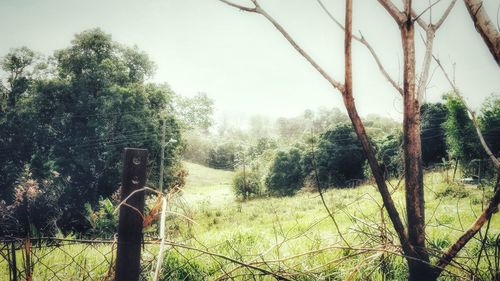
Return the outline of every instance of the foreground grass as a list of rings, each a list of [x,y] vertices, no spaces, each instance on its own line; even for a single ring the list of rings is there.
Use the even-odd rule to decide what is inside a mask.
[[[238,200],[230,195],[230,187],[231,173],[215,171],[195,164],[188,164],[191,178],[186,189],[186,194],[197,192],[198,198],[207,198],[203,200],[194,200],[188,196],[183,197],[185,209],[197,224],[191,224],[188,230],[183,226],[180,236],[189,234],[196,237],[197,243],[234,258],[276,260],[313,251],[317,253],[290,260],[289,267],[297,271],[325,271],[324,278],[345,279],[351,277],[357,279],[381,279],[381,252],[354,257],[336,267],[334,261],[340,257],[347,255],[346,250],[332,249],[320,251],[333,245],[345,245],[332,220],[328,215],[317,192],[303,192],[292,197],[274,198],[259,198],[244,202]],[[462,186],[451,182],[447,184],[445,172],[428,172],[425,177],[428,244],[431,250],[442,251],[452,244],[476,218],[491,195],[491,187]],[[389,220],[386,215],[382,216],[380,211],[381,199],[375,186],[370,183],[353,189],[329,189],[324,194],[325,201],[333,213],[340,232],[349,245],[353,247],[376,247],[381,243],[366,241],[384,233],[385,238],[397,244],[397,237],[392,231],[392,226],[382,227],[383,223],[388,224]],[[405,280],[406,270],[403,259],[392,257],[388,272],[391,279]],[[390,183],[396,188],[393,197],[399,209],[400,214],[404,214],[404,184],[394,181]],[[500,234],[500,217],[496,214],[491,223],[489,234],[493,237]],[[474,240],[462,251],[462,256],[474,256],[478,249],[479,241]],[[201,179],[206,179],[218,172],[217,182],[208,183]],[[186,224],[186,222],[172,217],[173,224]],[[464,259],[460,261],[472,266],[475,260]],[[484,263],[480,269],[486,273],[488,265]],[[223,198],[217,198],[218,194],[223,194]],[[450,275],[447,279],[455,279]]]
[[[271,276],[260,275],[258,271],[245,269],[227,259],[232,259],[286,275],[295,280],[405,280],[407,271],[404,259],[398,255],[397,240],[385,212],[381,212],[381,199],[374,185],[367,184],[351,189],[329,189],[323,193],[327,205],[333,213],[339,231],[325,209],[318,192],[302,192],[292,197],[264,197],[242,202],[234,197],[231,190],[232,172],[210,169],[196,164],[186,163],[189,174],[184,192],[170,201],[169,206],[174,213],[170,214],[168,220],[169,239],[184,245],[225,256],[216,257],[191,249],[180,247],[169,247],[165,259],[162,280],[223,280],[225,273],[235,276],[235,280],[274,280]],[[425,176],[428,245],[432,252],[445,250],[475,219],[491,195],[491,186],[480,187],[460,185],[446,181],[446,172],[427,172]],[[112,246],[108,244],[89,247],[74,245],[38,250],[37,258],[42,263],[34,267],[34,280],[103,280],[109,274]],[[461,251],[460,263],[474,269],[480,242],[476,238]],[[141,280],[150,280],[158,245],[145,245],[143,259],[144,272]],[[495,239],[500,233],[500,216],[495,215],[490,224],[488,253],[493,254]],[[393,198],[399,208],[400,214],[404,214],[404,187],[395,180],[390,183],[394,188]],[[482,278],[490,278],[489,263],[483,257],[477,274]],[[457,280],[456,274],[463,275],[463,271],[450,267],[451,272],[443,275],[442,280]],[[9,280],[5,265],[0,262],[0,280]],[[18,252],[18,264],[22,263],[22,254]],[[154,228],[150,234],[156,235]]]

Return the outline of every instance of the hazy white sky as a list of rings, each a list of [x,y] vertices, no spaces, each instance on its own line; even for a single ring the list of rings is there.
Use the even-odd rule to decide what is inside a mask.
[[[262,16],[239,11],[214,0],[0,0],[0,55],[4,55],[11,48],[25,45],[44,54],[50,54],[55,50],[68,46],[74,34],[86,29],[100,27],[117,41],[129,45],[136,45],[149,54],[158,67],[154,81],[168,82],[177,93],[187,95],[205,92],[214,99],[219,112],[242,113],[246,115],[258,113],[271,116],[290,116],[298,114],[309,108],[315,109],[321,106],[343,108],[340,96],[288,43]],[[492,93],[500,93],[500,71],[474,27],[462,2],[458,1],[453,11],[436,36],[434,53],[438,55],[451,73],[452,63],[456,63],[456,80],[472,106],[477,107]],[[337,80],[343,80],[343,35],[323,12],[315,0],[260,0],[261,5],[288,29],[292,36]],[[353,41],[354,89],[357,104],[362,115],[374,113],[399,119],[401,111],[401,99],[380,74],[367,50]],[[393,77],[400,80],[402,59],[399,32],[393,20],[375,0],[354,0],[354,30],[361,30],[375,49]],[[428,100],[437,101],[443,92],[450,89],[437,69],[427,91]],[[343,0],[323,0],[338,20],[343,20]],[[485,0],[486,8],[495,22],[500,0]],[[435,21],[450,0],[442,0],[431,12]],[[418,34],[417,64],[419,65],[423,54],[422,44]],[[415,8],[420,11],[427,1],[419,0]],[[245,0],[239,0],[238,3],[250,3]],[[429,20],[428,12],[422,18]]]

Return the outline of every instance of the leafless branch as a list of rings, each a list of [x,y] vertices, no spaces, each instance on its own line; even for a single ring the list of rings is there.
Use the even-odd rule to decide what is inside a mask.
[[[475,235],[481,228],[491,217],[494,213],[498,212],[498,206],[500,203],[500,194],[499,181],[497,180],[493,195],[487,207],[479,216],[476,220],[460,237],[442,256],[437,263],[437,267],[441,269],[447,266],[455,258],[458,253]],[[476,118],[474,112],[466,103],[457,86],[453,83],[444,69],[439,59],[434,56],[432,56],[442,71],[447,80],[451,86],[454,92],[464,104],[471,115],[476,132],[484,149],[494,164],[498,172],[498,177],[500,177],[500,162],[491,151],[489,147],[485,141]]]
[[[414,21],[418,21],[422,15],[424,15],[427,11],[431,11],[432,7],[439,3],[442,0],[439,0],[435,1],[435,2],[431,4],[418,15],[413,18]],[[412,11],[412,15],[414,13],[413,9]],[[429,22],[430,24],[432,23],[430,22]]]
[[[474,23],[474,25],[477,31],[482,37],[490,52],[493,56],[498,65],[500,66],[500,33],[498,29],[493,24],[483,6],[483,0],[464,0],[465,5]]]
[[[406,18],[407,18],[403,12],[399,11],[399,9],[393,4],[391,0],[378,0],[378,1],[388,12],[399,25],[403,24],[406,20]]]
[[[436,24],[435,26],[431,23],[427,24],[418,16],[415,18],[417,22],[426,33],[426,38],[424,42],[426,49],[422,65],[422,69],[420,74],[418,87],[417,90],[417,95],[420,101],[422,101],[424,96],[426,87],[428,83],[430,66],[432,59],[433,44],[435,35],[436,32],[443,23],[448,16],[457,0],[452,0],[443,14]],[[416,14],[412,9],[412,15]],[[437,0],[433,5],[441,0]]]
[[[225,0],[218,0],[228,5],[239,9],[243,11],[250,12],[256,12],[256,7],[248,7],[241,5],[236,4],[232,2]]]
[[[442,65],[440,61],[437,57],[433,55],[434,59],[438,65],[446,79],[452,88],[455,94],[463,103],[470,114],[472,118],[473,124],[475,128],[476,132],[481,143],[483,148],[488,156],[492,161],[497,170],[500,170],[500,162],[492,152],[485,140],[483,135],[480,129],[479,124],[474,111],[469,107],[455,83],[453,83],[449,76]]]
[[[403,91],[401,87],[389,74],[384,67],[374,49],[360,32],[360,37],[353,34],[352,37],[355,40],[363,44],[367,48],[374,59],[380,71],[390,84],[402,95]],[[344,27],[330,12],[326,7],[321,0],[317,0],[317,1],[322,9],[335,24],[341,29],[345,31]]]

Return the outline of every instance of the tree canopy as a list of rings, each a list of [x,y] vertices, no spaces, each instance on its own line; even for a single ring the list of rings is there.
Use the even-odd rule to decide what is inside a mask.
[[[50,73],[31,79],[25,72],[33,63],[34,53],[25,48],[17,49],[2,59],[3,70],[7,72],[9,88],[7,94],[2,96],[2,104],[7,104],[9,111],[1,116],[0,123],[3,132],[0,141],[3,161],[2,170],[2,200],[10,201],[15,182],[22,170],[28,167],[35,180],[42,180],[55,173],[61,176],[52,184],[59,186],[60,193],[56,204],[64,211],[57,224],[62,229],[84,229],[88,226],[83,218],[84,203],[96,204],[101,196],[108,197],[118,189],[120,183],[122,152],[123,147],[148,148],[150,156],[149,168],[151,172],[149,179],[154,187],[157,183],[159,171],[160,135],[160,119],[167,122],[166,138],[179,140],[166,146],[165,185],[170,186],[179,178],[180,161],[177,157],[181,143],[180,128],[174,116],[165,110],[172,106],[173,92],[166,86],[146,82],[154,74],[154,64],[144,52],[115,43],[110,36],[99,29],[91,29],[76,35],[70,46],[54,53]],[[14,156],[7,151],[23,151]]]

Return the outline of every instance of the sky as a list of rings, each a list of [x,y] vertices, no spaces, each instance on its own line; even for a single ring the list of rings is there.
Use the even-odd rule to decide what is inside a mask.
[[[243,12],[214,0],[0,0],[0,55],[5,55],[11,48],[26,46],[46,55],[69,45],[75,33],[97,27],[112,35],[114,40],[127,45],[136,45],[148,54],[158,67],[153,82],[167,82],[177,94],[191,96],[203,91],[213,99],[219,116],[249,116],[255,114],[273,117],[298,115],[307,109],[343,107],[340,95],[296,52],[276,29],[260,15]],[[434,52],[448,70],[472,107],[478,108],[489,95],[500,94],[500,71],[474,27],[462,1],[457,1],[453,11],[436,35]],[[260,0],[261,6],[283,25],[302,47],[330,74],[339,81],[343,81],[343,34],[326,15],[315,0]],[[399,120],[402,114],[402,99],[383,77],[365,47],[353,41],[353,58],[354,94],[359,112],[364,116],[373,113]],[[401,81],[403,61],[399,31],[394,21],[376,1],[354,0],[353,30],[357,33],[361,31],[376,51],[392,77],[397,81]],[[443,93],[451,89],[434,64],[431,68],[432,77],[426,93],[426,101],[439,101]],[[322,0],[339,21],[343,21],[344,0]],[[450,0],[442,0],[429,11],[422,15],[422,19],[436,21]],[[484,4],[491,18],[498,23],[499,0],[485,0]],[[417,28],[417,70],[419,70],[424,50],[421,39],[422,31]],[[428,1],[414,1],[416,11],[423,11]],[[250,0],[234,0],[240,4],[250,5]]]

